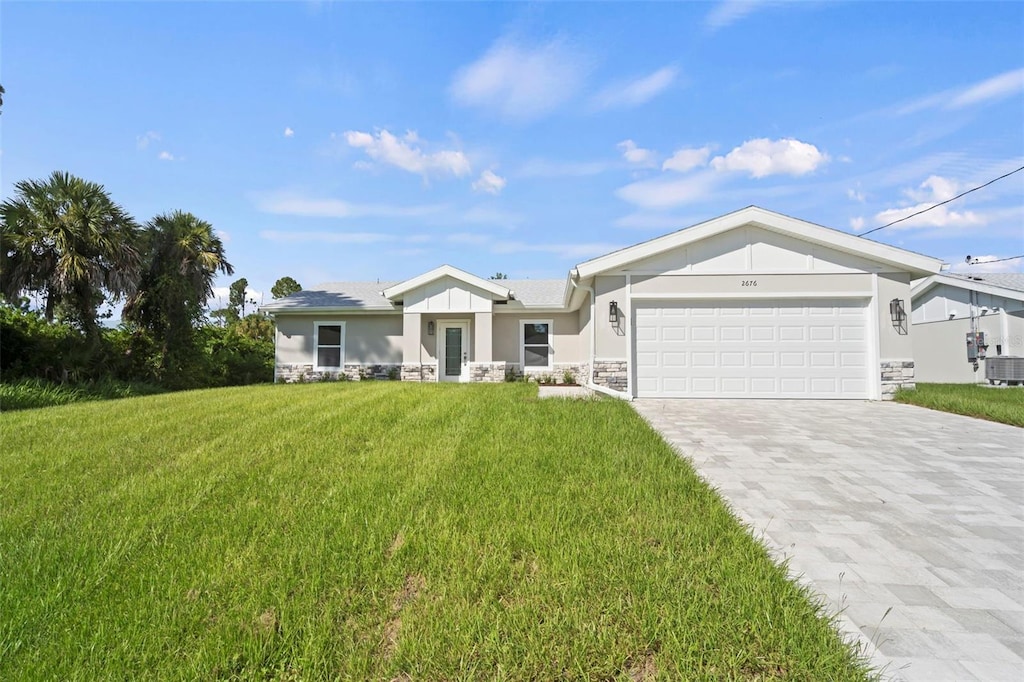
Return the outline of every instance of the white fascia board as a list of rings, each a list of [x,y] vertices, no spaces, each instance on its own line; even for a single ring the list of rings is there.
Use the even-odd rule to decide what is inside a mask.
[[[499,297],[508,299],[512,293],[508,288],[497,284],[493,281],[484,279],[449,265],[444,265],[408,280],[399,283],[381,292],[384,297],[391,299],[444,277],[450,277]]]
[[[911,300],[919,297],[935,286],[941,284],[963,289],[975,291],[1014,300],[1024,301],[1024,292],[997,286],[992,284],[939,274],[920,281],[911,288]]]
[[[577,277],[587,278],[669,250],[684,246],[748,224],[890,265],[921,276],[938,273],[943,265],[941,260],[876,242],[754,206],[751,206],[719,217],[580,264],[576,268]]]
[[[561,306],[527,306],[519,307],[497,306],[492,309],[492,314],[550,314],[572,312],[572,310]]]

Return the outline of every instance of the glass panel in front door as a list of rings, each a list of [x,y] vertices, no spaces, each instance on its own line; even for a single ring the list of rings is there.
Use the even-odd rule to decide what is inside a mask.
[[[462,338],[462,329],[459,327],[449,327],[445,329],[445,376],[457,376],[461,375]]]

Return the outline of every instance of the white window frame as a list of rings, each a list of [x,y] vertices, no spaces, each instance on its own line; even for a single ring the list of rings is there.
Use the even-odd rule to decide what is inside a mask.
[[[338,320],[339,321],[314,321],[313,349],[313,364],[314,370],[333,371],[343,371],[345,363],[346,327],[346,322]],[[340,351],[339,367],[335,367],[319,366],[319,352],[320,347],[319,338],[319,331],[321,326],[336,326],[340,327],[340,342],[339,346],[330,345],[323,347],[328,348],[338,347]]]
[[[519,335],[519,351],[520,367],[522,373],[552,371],[554,363],[554,350],[553,345],[554,330],[553,319],[522,319],[518,321]],[[525,354],[526,346],[524,326],[528,324],[544,324],[548,325],[548,364],[545,366],[527,366],[525,363]],[[532,346],[540,346],[540,344],[529,344]]]

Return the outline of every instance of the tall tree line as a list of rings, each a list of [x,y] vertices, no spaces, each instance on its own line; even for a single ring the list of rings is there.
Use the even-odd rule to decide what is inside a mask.
[[[151,344],[149,361],[157,378],[183,372],[195,359],[199,343],[208,343],[208,353],[223,353],[225,344],[237,351],[234,339],[211,342],[204,330],[206,304],[213,294],[213,285],[218,274],[233,275],[234,269],[226,258],[224,246],[210,223],[182,210],[160,214],[140,226],[99,184],[57,171],[45,180],[27,180],[15,183],[13,196],[0,204],[0,293],[11,306],[18,307],[27,294],[43,301],[42,314],[47,323],[59,322],[80,331],[88,349],[100,345],[102,331],[98,312],[105,303],[122,303],[126,333],[133,339],[145,338]],[[266,324],[260,326],[260,341],[267,341]]]

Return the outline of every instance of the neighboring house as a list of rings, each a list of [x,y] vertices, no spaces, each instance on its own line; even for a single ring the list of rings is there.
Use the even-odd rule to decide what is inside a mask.
[[[973,321],[974,329],[985,334],[988,356],[1024,356],[1024,274],[1005,273],[968,275],[943,273],[929,277],[914,283],[912,289],[913,346],[918,380],[924,382],[949,383],[985,383],[985,360],[979,360],[977,366],[968,360],[966,340]]]
[[[276,380],[316,379],[325,374],[394,374],[411,381],[503,381],[507,376],[547,374],[559,380],[568,371],[580,382],[627,397],[883,398],[914,381],[914,363],[907,319],[890,313],[909,309],[911,280],[939,273],[941,261],[752,206],[577,265],[564,280],[487,280],[447,265],[402,282],[326,284],[263,306],[276,320]]]

